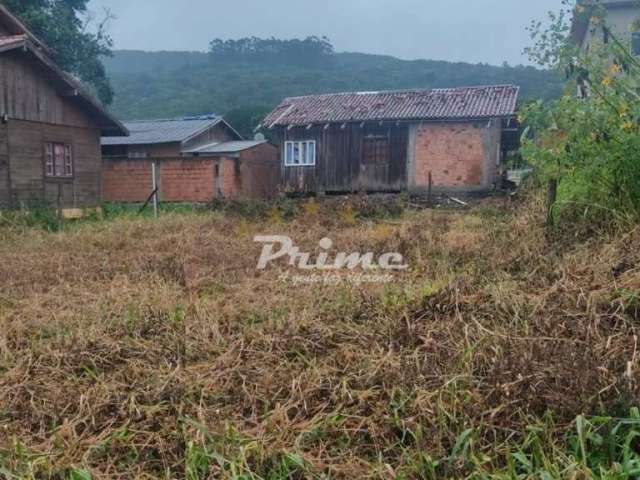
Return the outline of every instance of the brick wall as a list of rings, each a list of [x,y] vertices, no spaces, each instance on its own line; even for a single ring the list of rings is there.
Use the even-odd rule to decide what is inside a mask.
[[[184,160],[166,160],[161,162],[160,173],[160,200],[169,202],[205,203],[211,201],[214,197],[214,167],[212,159],[186,159]]]
[[[146,201],[152,191],[152,170],[151,161],[145,160],[103,160],[103,199],[107,202],[138,203]]]
[[[194,158],[186,159],[180,158],[166,159],[156,160],[158,167],[157,174],[160,200],[165,202],[206,203],[216,198],[231,198],[238,194],[241,187],[236,172],[236,159],[217,158],[199,159]],[[105,159],[103,170],[103,196],[105,201],[119,203],[140,203],[146,201],[152,191],[152,159],[139,159],[123,160]],[[215,177],[217,163],[219,178]]]
[[[415,133],[414,186],[420,188],[428,187],[429,181],[429,172],[432,173],[433,188],[471,189],[482,188],[490,188],[494,181],[495,167],[499,145],[499,131],[494,127],[487,128],[487,123],[481,123],[429,124],[417,126]]]
[[[249,198],[270,198],[276,195],[279,179],[278,170],[279,166],[278,153],[274,146],[265,144],[241,153],[239,158],[232,157],[190,158],[164,158],[155,160],[159,166],[157,174],[159,187],[159,200],[165,202],[206,203],[216,199]],[[155,159],[111,159],[105,158],[103,162],[103,197],[106,202],[135,203],[144,202],[152,191],[152,163]]]

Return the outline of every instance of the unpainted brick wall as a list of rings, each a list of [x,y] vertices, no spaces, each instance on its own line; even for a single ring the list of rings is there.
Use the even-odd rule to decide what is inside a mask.
[[[161,162],[160,171],[160,201],[171,202],[204,203],[211,201],[214,197],[214,164],[212,159],[182,159],[180,160],[166,160]]]
[[[220,199],[229,199],[238,197],[241,191],[242,186],[239,168],[239,160],[237,159],[225,157],[221,157],[215,160],[219,163],[219,177],[217,180],[217,186],[215,194],[215,198]]]
[[[491,160],[488,156],[487,148],[496,152],[497,145],[487,145],[489,132],[483,125],[468,123],[456,123],[454,124],[425,124],[417,127],[415,142],[415,186],[420,187],[426,187],[429,183],[429,172],[431,172],[434,187],[454,188],[477,187],[487,186],[485,180],[488,176],[484,169],[489,169]]]
[[[152,170],[152,162],[148,160],[103,160],[103,200],[107,202],[138,203],[146,201],[153,189]]]
[[[158,166],[159,200],[165,202],[206,203],[216,199],[251,198],[260,199],[274,197],[278,189],[279,171],[278,151],[274,146],[266,144],[240,153],[240,158],[230,157],[193,158],[131,159],[103,159],[103,199],[108,202],[137,203],[144,202],[152,192],[152,162],[156,161]]]
[[[228,158],[187,159],[179,158],[156,160],[160,202],[206,203],[216,198],[232,198],[238,195],[240,188],[240,182],[236,165],[237,160]],[[125,160],[105,159],[103,171],[103,196],[105,201],[121,203],[138,203],[146,201],[153,189],[152,170],[153,159],[139,159]],[[219,179],[215,175],[215,164],[219,164]]]

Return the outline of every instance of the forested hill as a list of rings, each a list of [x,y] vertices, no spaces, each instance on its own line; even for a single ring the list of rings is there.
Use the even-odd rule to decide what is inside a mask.
[[[123,119],[161,118],[212,113],[224,114],[246,134],[263,115],[285,97],[328,92],[418,88],[430,88],[509,83],[521,85],[523,101],[534,98],[550,98],[561,94],[562,81],[551,74],[528,67],[502,67],[426,60],[408,61],[386,56],[352,53],[334,53],[324,56],[321,62],[254,61],[238,59],[232,61],[203,52],[164,52],[118,51],[105,61],[116,95],[112,110]]]

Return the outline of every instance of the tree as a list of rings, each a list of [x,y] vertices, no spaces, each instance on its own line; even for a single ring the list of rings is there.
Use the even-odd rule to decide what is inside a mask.
[[[210,55],[219,62],[245,62],[269,64],[277,63],[281,64],[315,66],[325,63],[334,53],[334,48],[329,39],[325,37],[310,36],[304,39],[297,39],[283,40],[274,38],[264,39],[255,37],[230,40],[215,39],[210,42]]]
[[[640,92],[640,63],[630,51],[628,42],[607,28],[606,9],[600,8],[590,18],[591,25],[601,27],[607,33],[586,52],[567,40],[567,13],[553,16],[551,26],[546,30],[541,30],[539,24],[534,27],[533,34],[535,44],[529,52],[538,63],[565,72],[568,80],[566,94],[558,100],[550,103],[532,102],[520,113],[527,129],[523,144],[523,156],[536,167],[539,176],[557,187],[558,199],[554,216],[569,215],[573,219],[636,221],[640,216]]]
[[[101,22],[93,32],[88,30],[88,18],[87,5],[90,0],[0,0],[10,11],[19,17],[34,34],[54,51],[54,59],[62,68],[82,81],[107,105],[113,101],[113,91],[100,57],[111,55],[112,40],[105,31],[105,25],[109,15]]]
[[[254,137],[254,130],[267,115],[271,111],[272,107],[261,105],[251,105],[247,106],[239,107],[229,111],[225,115],[225,120],[231,124],[245,139],[250,139]]]

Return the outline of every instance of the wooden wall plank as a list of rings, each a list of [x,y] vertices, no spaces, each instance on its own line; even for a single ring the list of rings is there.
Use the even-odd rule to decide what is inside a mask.
[[[0,123],[0,208],[5,208],[9,206],[11,197],[10,190],[8,145],[8,129],[6,124]]]
[[[0,114],[5,113],[15,119],[82,127],[93,125],[89,115],[67,97],[63,96],[55,87],[49,72],[37,62],[22,52],[5,52],[0,57]]]
[[[10,120],[8,130],[9,146],[11,158],[9,171],[14,205],[24,204],[45,203],[56,207],[58,195],[58,183],[63,185],[63,207],[87,207],[100,205],[101,199],[101,181],[102,169],[100,151],[100,133],[98,129],[90,129],[16,120]],[[74,159],[74,176],[70,179],[45,179],[44,174],[44,146],[46,142],[59,142],[71,145]]]
[[[306,193],[313,192],[401,191],[407,188],[408,182],[407,166],[409,134],[409,126],[403,125],[370,123],[363,125],[354,122],[343,126],[339,124],[331,124],[327,129],[323,124],[311,128],[301,127],[289,129],[280,128],[276,132],[276,141],[281,150],[280,155],[284,159],[284,141],[316,140],[316,166],[286,167],[282,164],[282,179],[283,187],[286,192]],[[369,171],[363,165],[363,143],[368,136],[381,136],[387,138],[388,149],[382,167]]]

